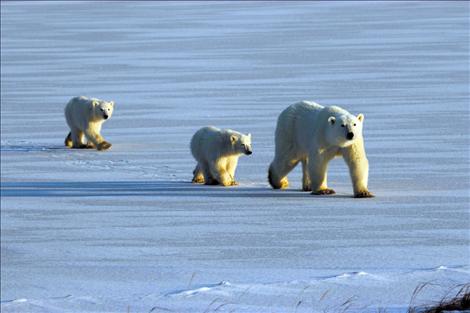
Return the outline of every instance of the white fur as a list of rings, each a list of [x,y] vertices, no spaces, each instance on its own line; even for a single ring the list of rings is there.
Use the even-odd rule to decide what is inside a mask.
[[[65,116],[67,123],[71,130],[65,141],[66,146],[77,148],[95,147],[100,150],[109,148],[111,144],[105,141],[101,134],[100,134],[103,123],[111,118],[114,107],[114,102],[108,102],[93,98],[90,99],[82,96],[72,98],[67,104],[65,108]],[[83,141],[86,137],[87,142]]]
[[[235,176],[235,172],[240,155],[245,154],[251,154],[251,134],[245,135],[229,129],[222,130],[214,127],[204,127],[197,131],[192,137],[190,146],[192,154],[198,163],[194,171],[193,182],[197,183],[214,184],[220,184],[225,186],[236,185]]]
[[[302,163],[303,175],[302,182],[303,190],[311,191],[315,194],[327,194],[335,192],[327,187],[327,166],[329,161],[337,156],[342,156],[348,165],[353,185],[355,197],[367,197],[372,196],[367,189],[369,167],[363,143],[362,130],[364,117],[361,113],[357,117],[337,106],[325,107],[313,102],[303,101],[287,107],[279,116],[275,136],[275,157],[269,168],[269,182],[273,188],[284,188],[288,186],[287,174],[300,162]],[[354,134],[352,139],[347,138],[348,133]]]

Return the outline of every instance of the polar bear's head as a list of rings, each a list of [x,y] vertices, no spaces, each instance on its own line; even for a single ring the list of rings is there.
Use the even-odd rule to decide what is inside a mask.
[[[251,155],[252,153],[251,140],[251,134],[246,135],[239,133],[232,133],[230,136],[230,141],[232,145],[232,148],[235,153],[245,154],[246,155]]]
[[[93,107],[93,111],[96,119],[99,120],[106,120],[112,117],[114,107],[114,103],[113,101],[109,102],[104,101],[95,99],[92,100]]]
[[[349,146],[354,143],[357,139],[362,138],[362,131],[363,127],[364,115],[362,114],[355,116],[346,112],[342,114],[337,114],[331,115],[328,119],[328,130],[326,133],[326,139],[329,144],[341,147],[345,147]]]

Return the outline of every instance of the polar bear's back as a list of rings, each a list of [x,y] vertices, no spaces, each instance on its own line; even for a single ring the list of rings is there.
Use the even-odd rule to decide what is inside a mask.
[[[314,131],[316,125],[314,125],[319,114],[323,111],[324,107],[314,102],[308,101],[302,101],[291,105],[281,112],[278,119],[275,135],[276,141],[276,148],[286,150],[286,144],[290,146],[289,149],[293,149],[297,150],[303,146],[303,142],[305,142],[302,137],[306,137],[311,135],[307,130]]]
[[[191,147],[191,151],[195,151],[199,149],[208,139],[212,139],[215,137],[217,137],[221,130],[215,127],[209,126],[208,127],[204,127],[198,130],[193,136],[190,143]]]
[[[219,154],[221,153],[220,149],[223,145],[225,131],[218,128],[211,126],[207,126],[209,127],[204,127],[198,130],[193,136],[190,144],[191,152],[195,159],[198,160],[204,159],[207,160],[213,154]]]
[[[80,96],[79,97],[75,97],[70,100],[67,104],[65,108],[65,114],[66,120],[69,126],[81,129],[85,128],[87,123],[88,123],[90,118],[91,112],[90,108],[92,104],[92,100],[86,97]]]
[[[91,104],[91,99],[88,98],[83,96],[76,96],[78,97],[73,97],[67,104],[65,108],[65,113],[67,114],[68,112],[79,111],[84,109],[88,109]]]
[[[281,112],[278,119],[278,125],[279,130],[286,131],[289,129],[294,130],[298,124],[303,122],[303,120],[310,120],[314,119],[317,115],[324,107],[314,102],[302,101],[291,105]]]

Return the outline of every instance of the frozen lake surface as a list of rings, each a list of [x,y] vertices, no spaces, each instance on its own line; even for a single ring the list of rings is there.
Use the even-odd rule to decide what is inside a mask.
[[[470,282],[469,47],[469,2],[131,2],[1,2],[1,312],[343,312],[377,312],[380,307],[391,313],[406,312],[414,290],[420,283],[430,283],[413,303],[421,304],[439,300],[451,287]],[[337,196],[315,197],[300,191],[300,169],[290,174],[292,189],[273,192],[266,181],[267,168],[274,154],[274,130],[277,116],[286,106],[303,99],[344,107],[354,114],[365,113],[365,139],[370,165],[370,188],[377,198],[354,200],[347,168],[341,159],[330,164],[329,185],[337,191]],[[231,188],[196,186],[189,183],[194,163],[189,150],[189,140],[198,127],[210,125],[253,133],[253,156],[240,158],[237,176],[241,186]],[[115,114],[101,132],[114,146],[107,152],[66,150],[62,145],[68,130],[62,113],[67,100],[78,94],[116,101]]]

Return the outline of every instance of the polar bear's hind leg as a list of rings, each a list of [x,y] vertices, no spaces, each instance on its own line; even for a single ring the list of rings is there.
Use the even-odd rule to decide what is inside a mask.
[[[192,182],[195,183],[200,184],[204,184],[205,181],[203,172],[199,164],[197,164],[193,172],[193,177]]]
[[[288,173],[293,170],[294,167],[298,164],[298,160],[293,161],[287,157],[285,157],[280,160],[275,159],[271,164],[269,170],[268,175],[268,179],[271,186],[275,189],[283,189],[288,188],[289,184],[287,177]]]
[[[302,190],[305,191],[312,191],[310,178],[308,168],[308,160],[309,159],[305,158],[301,161],[302,165]]]
[[[202,173],[204,180],[204,184],[207,185],[218,185],[219,183],[213,176],[210,171],[207,163],[201,164],[203,163],[199,163],[198,165],[199,169]]]
[[[71,148],[73,145],[72,139],[72,135],[71,132],[69,132],[66,138],[64,143],[66,147],[67,147]]]
[[[83,138],[84,138],[83,133],[78,129],[72,129],[70,134],[72,142],[72,148],[78,149],[82,149],[87,147],[85,146]]]

